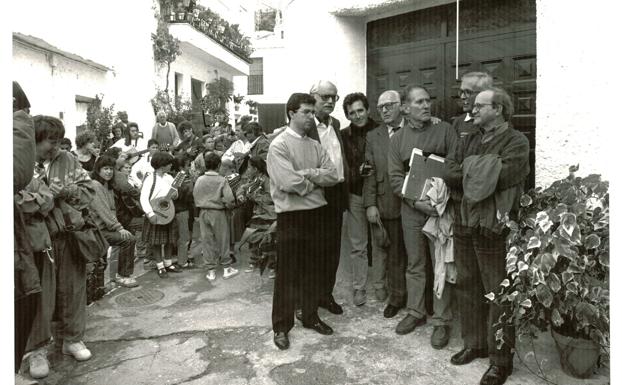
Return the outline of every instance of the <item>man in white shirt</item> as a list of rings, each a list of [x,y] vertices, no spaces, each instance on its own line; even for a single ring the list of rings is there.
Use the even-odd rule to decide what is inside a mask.
[[[222,156],[221,159],[223,167],[234,172],[237,172],[238,164],[245,156],[250,151],[252,144],[246,137],[241,125],[237,125],[235,133],[238,138],[239,139],[234,142],[231,145],[225,152]]]
[[[139,151],[146,150],[148,146],[147,144],[147,140],[141,137],[139,129],[138,124],[134,122],[127,123],[128,124],[126,137],[118,140],[111,147],[119,148],[124,152]]]
[[[348,166],[346,161],[342,137],[340,131],[340,121],[329,115],[334,111],[336,103],[339,99],[337,88],[332,82],[325,80],[320,80],[311,87],[310,93],[316,100],[315,128],[309,133],[309,137],[319,141],[328,154],[337,170],[338,184],[325,188],[325,197],[328,203],[327,208],[327,215],[324,236],[326,259],[326,265],[322,267],[323,272],[321,282],[323,294],[320,299],[320,306],[335,314],[342,314],[343,310],[340,305],[336,303],[332,294],[335,283],[337,270],[339,263],[341,243],[341,231],[344,211],[348,208],[349,196],[347,184]]]

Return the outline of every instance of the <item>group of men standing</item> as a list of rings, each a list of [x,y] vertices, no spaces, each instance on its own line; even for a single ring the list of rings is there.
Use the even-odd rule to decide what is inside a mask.
[[[396,334],[403,335],[426,323],[426,289],[428,280],[439,278],[426,275],[426,265],[450,264],[455,274],[445,274],[445,269],[439,269],[444,284],[434,291],[431,346],[440,350],[448,344],[454,312],[451,305],[453,295],[457,295],[464,348],[451,357],[451,364],[462,365],[481,357],[490,357],[490,367],[482,377],[481,384],[503,384],[512,371],[513,330],[505,326],[503,346],[498,350],[495,336],[503,309],[486,301],[484,294],[496,291],[505,276],[505,233],[498,221],[497,211],[515,216],[524,183],[529,172],[529,145],[525,136],[511,127],[512,100],[504,90],[493,87],[491,75],[473,71],[463,76],[459,92],[464,114],[455,118],[451,125],[431,116],[430,93],[422,86],[409,86],[400,93],[394,90],[384,91],[377,100],[377,108],[383,123],[379,124],[370,119],[370,103],[363,93],[351,93],[344,98],[343,108],[350,125],[341,130],[338,120],[330,116],[339,98],[336,86],[326,80],[313,85],[309,94],[293,93],[287,103],[288,126],[272,140],[266,161],[277,215],[277,238],[278,273],[275,284],[272,315],[275,345],[282,350],[289,347],[288,333],[294,325],[294,315],[307,327],[327,336],[334,331],[318,317],[318,306],[336,315],[344,312],[332,295],[339,260],[342,219],[345,211],[352,269],[353,305],[360,306],[365,303],[368,272],[367,241],[370,228],[372,257],[371,279],[376,300],[388,302],[383,312],[386,318],[392,318],[404,307],[407,315],[396,326]],[[446,210],[451,212],[453,233],[452,259],[436,259],[434,243],[423,230],[430,217],[439,217],[439,209],[428,200],[411,200],[402,195],[403,180],[408,177],[411,152],[415,148],[445,158],[445,172],[441,181],[448,193]]]

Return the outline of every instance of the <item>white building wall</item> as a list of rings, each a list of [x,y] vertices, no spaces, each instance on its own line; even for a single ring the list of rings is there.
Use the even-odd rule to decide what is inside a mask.
[[[31,104],[31,115],[37,115],[42,114],[62,118],[66,131],[66,136],[74,140],[77,126],[83,124],[86,120],[86,115],[84,111],[78,112],[76,108],[76,95],[93,97],[97,94],[108,94],[108,80],[109,76],[106,72],[56,54],[52,57],[49,52],[26,46],[14,41],[13,46],[12,76],[14,80],[18,81],[26,93]],[[109,97],[104,97],[104,104],[108,101]]]

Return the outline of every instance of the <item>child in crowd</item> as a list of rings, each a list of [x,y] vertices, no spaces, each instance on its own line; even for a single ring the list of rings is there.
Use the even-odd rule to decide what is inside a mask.
[[[227,208],[233,204],[235,198],[231,189],[224,177],[218,174],[221,161],[219,156],[212,152],[207,152],[205,156],[205,166],[207,171],[197,179],[193,190],[194,202],[199,212],[199,221],[204,257],[207,262],[208,271],[206,278],[211,281],[217,279],[215,270],[219,262],[224,268],[223,279],[230,278],[238,273],[237,269],[231,267],[232,260],[229,254],[229,243],[230,235],[226,212]]]
[[[134,180],[140,181],[141,185],[147,174],[154,172],[153,168],[151,165],[151,160],[154,155],[159,149],[159,143],[154,139],[150,139],[147,143],[148,153],[142,155],[138,161],[133,160],[131,161],[135,161],[134,165],[132,166],[132,170],[131,174]]]
[[[275,246],[276,215],[274,205],[270,193],[270,182],[266,167],[266,162],[260,157],[254,156],[249,159],[249,165],[247,173],[248,177],[248,182],[241,186],[238,191],[237,197],[239,202],[252,202],[253,206],[253,214],[241,238],[239,248],[248,241],[251,254],[249,266],[244,272],[251,272],[259,265],[268,266],[270,270],[269,278],[275,278],[276,253]]]
[[[116,284],[126,287],[135,287],[139,285],[132,276],[134,268],[134,248],[135,242],[134,235],[123,226],[118,219],[115,201],[115,196],[112,185],[114,178],[116,162],[114,158],[106,155],[102,155],[96,161],[91,175],[95,189],[95,196],[90,205],[90,209],[93,215],[93,219],[110,245],[119,247],[118,264],[118,270],[115,277]]]
[[[181,266],[172,262],[172,246],[176,241],[176,237],[175,220],[167,224],[157,224],[156,216],[150,202],[153,198],[166,196],[172,187],[173,177],[168,174],[174,162],[173,156],[165,152],[157,151],[151,159],[151,165],[155,171],[145,176],[142,186],[140,200],[142,208],[146,215],[143,226],[142,240],[150,246],[153,257],[156,262],[157,271],[160,278],[164,278],[168,277],[168,272],[172,272],[176,273],[181,272]],[[172,195],[172,199],[176,199],[178,194],[175,190]]]
[[[195,261],[192,255],[188,256],[188,252],[190,241],[190,234],[192,233],[194,221],[194,207],[193,190],[194,184],[191,177],[187,177],[178,189],[179,196],[175,203],[176,219],[178,223],[179,235],[177,245],[177,262],[184,268],[195,268]],[[192,157],[186,153],[180,153],[175,158],[177,171],[183,171],[189,174]]]

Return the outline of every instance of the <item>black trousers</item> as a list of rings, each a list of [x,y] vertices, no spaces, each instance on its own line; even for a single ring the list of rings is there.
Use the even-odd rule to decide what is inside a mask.
[[[321,267],[321,285],[320,302],[323,303],[335,301],[332,295],[335,284],[337,272],[339,264],[341,247],[341,237],[343,218],[343,214],[347,207],[347,202],[345,202],[343,197],[347,196],[345,183],[342,182],[334,186],[325,188],[325,197],[328,203],[324,210],[325,214],[324,219],[324,230],[320,238],[323,244],[323,253],[325,257],[325,261]]]
[[[501,349],[497,349],[495,334],[499,327],[492,328],[504,311],[510,312],[510,309],[487,303],[484,295],[490,292],[498,293],[500,282],[508,276],[505,269],[506,260],[505,237],[500,235],[484,235],[476,231],[460,226],[454,226],[454,249],[457,272],[456,294],[460,315],[462,334],[465,348],[488,349],[491,364],[507,367],[512,361],[511,347],[515,344],[513,327],[504,327],[504,337],[505,343]]]
[[[26,346],[31,330],[34,319],[36,315],[41,295],[41,293],[34,293],[15,300],[14,305],[15,335],[14,358],[16,374],[19,370]]]
[[[303,323],[314,323],[317,319],[318,299],[322,288],[320,278],[323,254],[321,244],[322,227],[324,212],[322,207],[317,209],[277,213],[277,270],[273,298],[272,321],[274,332],[289,332],[294,325],[294,313],[297,302],[302,308]]]

